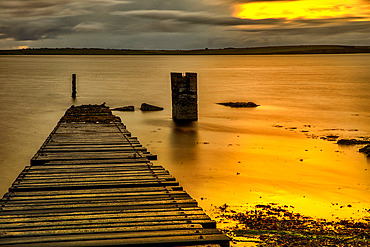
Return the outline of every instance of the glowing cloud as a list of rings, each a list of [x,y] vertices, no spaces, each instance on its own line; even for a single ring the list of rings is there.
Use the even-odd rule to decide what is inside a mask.
[[[30,47],[28,46],[17,46],[16,49],[28,49]]]
[[[334,18],[357,17],[370,17],[370,3],[360,0],[340,0],[342,1],[334,0],[298,0],[296,1],[281,1],[257,2],[241,4],[236,5],[235,17],[247,19],[265,19],[272,18],[295,19],[311,19]]]

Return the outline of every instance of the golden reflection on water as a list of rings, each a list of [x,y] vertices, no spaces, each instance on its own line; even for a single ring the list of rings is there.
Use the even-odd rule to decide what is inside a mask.
[[[316,138],[311,138],[309,134],[322,134],[317,130],[312,130],[313,127],[301,126],[289,128],[285,127],[278,128],[271,124],[267,126],[266,121],[246,120],[229,120],[213,118],[204,118],[197,122],[181,125],[173,123],[170,118],[161,120],[155,120],[155,126],[161,126],[147,135],[140,135],[148,138],[140,138],[144,146],[148,145],[150,151],[158,155],[158,162],[169,170],[179,181],[186,191],[199,202],[200,206],[209,211],[215,206],[226,204],[236,206],[259,204],[276,203],[283,205],[293,206],[297,212],[314,217],[325,218],[360,218],[368,214],[363,210],[370,206],[368,201],[370,182],[367,162],[363,154],[357,153],[357,147],[343,147],[331,142]],[[309,128],[310,133],[300,132]]]

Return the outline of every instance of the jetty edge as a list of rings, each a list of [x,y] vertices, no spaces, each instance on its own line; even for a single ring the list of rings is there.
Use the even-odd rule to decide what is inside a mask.
[[[0,202],[0,246],[144,246],[204,246],[208,245],[225,247],[229,245],[229,238],[216,228],[216,223],[207,216],[197,203],[162,166],[151,163],[150,158],[155,159],[126,128],[119,118],[113,115],[109,107],[104,104],[75,106],[69,108],[32,159],[30,165],[25,167]]]

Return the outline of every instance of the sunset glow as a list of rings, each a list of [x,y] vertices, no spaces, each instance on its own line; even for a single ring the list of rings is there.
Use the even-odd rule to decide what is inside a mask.
[[[239,18],[250,19],[265,19],[272,18],[295,19],[312,19],[333,18],[356,17],[369,17],[370,9],[369,5],[360,0],[345,0],[341,1],[331,0],[299,0],[297,1],[288,1],[260,2],[240,4],[236,6],[235,16]]]
[[[17,49],[28,49],[30,47],[28,46],[18,46]]]

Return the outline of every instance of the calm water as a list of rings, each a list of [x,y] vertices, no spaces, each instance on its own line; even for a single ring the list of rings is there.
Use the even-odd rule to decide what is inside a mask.
[[[344,137],[370,137],[370,55],[352,55],[233,56],[0,56],[0,194],[4,193],[33,156],[70,105],[107,103],[111,107],[134,105],[139,108],[141,103],[146,102],[165,107],[161,112],[143,113],[139,111],[124,113],[116,112],[134,135],[153,153],[159,156],[157,163],[162,165],[174,175],[185,189],[207,210],[213,205],[227,204],[237,206],[274,202],[285,205],[291,205],[301,213],[322,217],[361,217],[365,208],[370,208],[370,161],[362,154],[357,152],[359,147],[342,147],[332,142],[321,140],[320,136],[337,135]],[[189,126],[176,126],[171,119],[170,83],[169,72],[198,72],[199,121]],[[214,103],[227,101],[252,101],[262,106],[254,109],[232,109]],[[77,100],[71,100],[71,73],[77,73]]]

